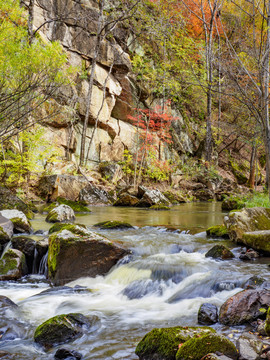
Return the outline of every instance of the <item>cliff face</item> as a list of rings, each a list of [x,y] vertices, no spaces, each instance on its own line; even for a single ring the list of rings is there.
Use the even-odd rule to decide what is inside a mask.
[[[77,161],[79,155],[82,129],[87,107],[86,99],[89,87],[89,76],[95,49],[99,14],[98,3],[93,0],[39,0],[34,9],[34,25],[36,29],[40,27],[39,34],[47,41],[59,40],[67,52],[69,62],[76,70],[72,85],[60,91],[56,99],[51,99],[51,106],[60,111],[59,115],[47,121],[46,139],[58,146],[60,157],[67,157],[73,161]],[[129,150],[131,154],[135,153],[138,146],[138,132],[136,126],[129,118],[135,108],[141,107],[145,108],[149,102],[147,92],[142,90],[134,78],[127,45],[131,38],[130,30],[119,22],[106,38],[102,40],[95,70],[94,84],[87,131],[86,148],[88,164],[93,166],[100,161],[117,161],[122,160],[125,148]],[[194,142],[185,130],[185,124],[180,114],[176,114],[177,119],[172,123],[173,131],[172,137],[174,145],[169,148],[156,134],[152,134],[154,143],[159,151],[159,158],[164,159],[174,159],[187,152],[191,154],[194,150]],[[88,152],[87,147],[93,134],[93,140]],[[97,127],[94,132],[95,122]],[[42,111],[46,112],[45,107]]]

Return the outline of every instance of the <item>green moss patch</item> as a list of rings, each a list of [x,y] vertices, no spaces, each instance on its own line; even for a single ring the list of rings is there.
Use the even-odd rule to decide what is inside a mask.
[[[243,234],[243,240],[244,244],[256,250],[266,253],[266,254],[270,254],[270,230],[263,230],[261,231],[247,232]]]
[[[73,210],[75,212],[90,212],[92,211],[81,202],[79,201],[74,201],[68,200],[64,198],[58,196],[57,201],[60,205],[62,204],[70,206]]]
[[[81,224],[76,224],[76,225],[68,223],[55,223],[49,230],[49,234],[50,234],[63,230],[68,230],[73,233],[78,235],[82,235],[83,236],[88,235],[89,231],[87,229],[85,225]]]
[[[234,254],[227,248],[223,245],[216,245],[210,249],[205,255],[205,257],[211,257],[217,259],[222,259],[222,260],[234,258]]]
[[[229,238],[228,230],[227,229],[225,225],[218,225],[210,227],[206,230],[206,232],[207,236],[211,237],[224,238]]]
[[[266,319],[265,324],[265,331],[268,336],[270,336],[270,306],[267,311]]]
[[[105,222],[100,222],[92,226],[102,229],[130,229],[134,227],[128,223],[123,222],[119,221],[103,221]]]
[[[198,337],[194,337],[186,342],[181,346],[177,352],[175,360],[201,360],[206,354],[218,352],[223,354],[233,359],[238,359],[238,353],[236,348],[233,343],[223,336],[216,334],[208,334]]]
[[[9,249],[5,254],[3,258],[0,261],[0,273],[1,275],[6,274],[11,271],[16,269],[18,263],[16,259],[17,259],[18,255],[11,249]]]
[[[167,206],[162,204],[156,204],[152,206],[151,205],[150,209],[155,210],[170,210],[170,207]]]
[[[141,359],[153,359],[174,360],[180,344],[184,343],[188,340],[194,336],[199,336],[203,334],[216,331],[211,328],[207,327],[174,327],[168,328],[154,329],[145,335],[143,339],[139,343],[136,348],[135,352],[139,357]]]

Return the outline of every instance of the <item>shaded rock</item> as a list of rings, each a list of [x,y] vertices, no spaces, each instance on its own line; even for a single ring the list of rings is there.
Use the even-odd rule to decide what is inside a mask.
[[[116,201],[113,205],[116,206],[135,206],[139,203],[139,199],[133,195],[132,195],[128,193],[124,193],[120,195]]]
[[[205,255],[205,257],[211,257],[216,259],[220,259],[224,260],[234,258],[234,254],[226,247],[223,245],[216,245],[210,249]]]
[[[253,288],[262,286],[266,281],[265,279],[259,276],[255,275],[253,276],[246,281],[243,286],[244,288],[248,288],[253,287]]]
[[[65,359],[74,360],[78,360],[82,359],[82,354],[79,353],[73,350],[65,349],[66,348],[62,348],[57,350],[54,356],[54,359],[59,360]]]
[[[216,334],[206,334],[198,338],[194,337],[187,341],[181,346],[177,352],[175,360],[201,360],[202,357],[210,353],[218,352],[233,359],[238,359],[238,353],[235,345],[224,336]]]
[[[229,238],[229,236],[227,228],[226,229],[225,225],[217,225],[215,226],[209,227],[206,231],[206,233],[208,237],[221,238],[225,238],[225,239]]]
[[[205,303],[201,305],[198,312],[198,323],[204,325],[210,325],[216,323],[218,320],[218,310],[216,305],[208,303]]]
[[[215,194],[212,190],[208,189],[201,189],[194,191],[193,194],[199,201],[203,201],[214,200],[215,198]]]
[[[260,353],[261,355],[263,345],[261,341],[253,334],[247,332],[245,333],[244,333],[237,339],[236,344],[238,351],[239,349],[240,358],[243,360],[256,360],[260,359]]]
[[[130,300],[134,299],[138,299],[142,298],[147,295],[155,293],[155,294],[160,296],[163,292],[162,287],[159,281],[153,281],[150,279],[146,279],[148,280],[140,280],[134,281],[127,286],[123,291],[123,295],[127,296]]]
[[[143,338],[138,344],[135,351],[140,360],[174,360],[177,352],[179,348],[179,344],[183,344],[190,339],[196,336],[201,336],[208,333],[213,333],[216,331],[214,329],[206,327],[173,327],[169,328],[156,328],[146,334]]]
[[[250,247],[256,250],[263,252],[267,254],[270,254],[270,230],[259,230],[261,231],[244,232],[242,236],[242,242],[249,247]],[[248,254],[246,254],[247,260],[249,260],[256,257],[259,257],[259,254],[254,251],[250,250],[247,251],[252,251],[252,253]]]
[[[8,249],[0,260],[0,280],[16,280],[23,276],[23,275],[27,274],[27,270],[25,258],[24,254],[20,251],[15,249]]]
[[[31,212],[31,208],[17,196],[14,194],[8,189],[2,186],[0,186],[0,210],[9,209],[16,209],[20,211],[22,211],[27,215]]]
[[[119,260],[130,252],[111,242],[105,238],[89,230],[82,235],[65,229],[50,235],[49,240],[48,268],[49,272],[49,279],[56,285],[62,285],[83,276],[89,276],[94,277],[98,275],[103,275],[109,271]]]
[[[8,219],[13,223],[14,227],[14,232],[17,233],[30,233],[32,230],[31,226],[25,214],[21,211],[14,209],[10,210],[4,210],[0,211],[0,214],[4,217]]]
[[[17,304],[15,304],[12,300],[11,301],[8,297],[0,295],[0,309],[9,308],[16,308],[18,307]]]
[[[67,205],[66,205],[63,204],[56,207],[48,213],[47,217],[46,218],[46,222],[56,223],[57,222],[63,222],[74,221],[75,219],[75,215],[73,210]]]
[[[233,241],[245,243],[243,238],[243,234],[249,232],[260,230],[266,230],[270,229],[270,209],[266,208],[258,207],[253,208],[248,208],[238,211],[234,211],[229,213],[228,217],[224,217],[224,221],[229,233],[230,239],[235,240]],[[252,246],[257,250],[259,249]]]
[[[105,204],[109,204],[110,202],[108,193],[104,190],[92,185],[87,184],[89,185],[85,187],[80,191],[79,196],[79,200],[82,201],[86,202],[88,204],[92,205]]]
[[[104,161],[99,164],[99,172],[101,173],[102,177],[109,181],[113,182],[111,183],[115,183],[120,180],[121,180],[123,176],[123,172],[120,165],[119,164],[106,161]]]
[[[8,219],[4,217],[0,214],[0,254],[2,250],[4,245],[10,240],[13,235],[13,230],[14,226],[12,222]]]
[[[247,289],[249,290],[244,290],[236,294],[231,297],[222,305],[220,309],[219,320],[222,324],[229,325],[239,325],[251,322],[262,316],[265,311],[264,309],[268,309],[270,302],[270,290],[265,289],[259,290]]]
[[[239,259],[244,260],[252,260],[259,257],[260,256],[259,253],[252,249],[248,249],[247,251],[244,251],[240,253],[239,258]]]
[[[243,208],[245,206],[245,202],[241,199],[235,196],[231,196],[226,198],[222,201],[222,202],[221,206],[223,211],[229,211],[238,209],[238,210]]]
[[[69,314],[65,314],[59,315],[49,319],[35,329],[34,338],[35,342],[47,348],[52,347],[56,345],[65,343],[73,340],[81,336],[85,333],[93,332],[99,325],[99,319],[95,316],[90,317],[86,317],[81,314],[77,313],[73,313]]]
[[[39,180],[38,189],[40,196],[47,200],[49,203],[55,200],[59,197],[63,197],[66,199],[75,201],[78,200],[80,191],[88,185],[88,181],[82,176],[62,175],[46,175]]]
[[[128,223],[127,223],[120,221],[106,221],[98,223],[92,226],[97,227],[101,229],[134,229],[134,227]]]
[[[161,204],[163,204],[167,206],[170,204],[169,200],[157,189],[152,190],[148,189],[144,192],[144,193],[142,197],[136,205],[136,206],[141,207],[150,207],[154,205]]]

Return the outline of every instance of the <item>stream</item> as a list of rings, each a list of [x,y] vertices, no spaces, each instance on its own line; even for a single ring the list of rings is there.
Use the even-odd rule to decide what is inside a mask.
[[[237,255],[241,249],[229,241],[206,238],[205,229],[209,227],[223,222],[224,213],[222,213],[220,203],[192,203],[175,206],[169,211],[156,211],[136,208],[92,207],[92,213],[85,215],[77,215],[76,222],[90,226],[98,222],[108,220],[119,220],[128,222],[136,228],[129,230],[103,230],[95,231],[109,238],[123,243],[124,247],[132,249],[133,255],[121,261],[107,275],[94,278],[82,278],[66,285],[73,288],[51,288],[44,275],[30,275],[16,282],[0,282],[0,294],[8,297],[20,306],[15,310],[9,309],[5,315],[0,314],[0,351],[6,351],[14,355],[14,359],[20,360],[29,359],[38,360],[53,359],[57,349],[63,347],[81,352],[84,360],[119,359],[138,360],[134,352],[136,345],[145,334],[155,327],[184,326],[196,326],[198,309],[202,303],[209,302],[219,307],[227,298],[240,291],[245,282],[253,275],[260,275],[269,280],[268,258],[260,258],[251,262],[243,262],[237,258],[225,261],[218,261],[205,257],[205,253],[216,243],[226,244]],[[54,348],[46,353],[32,340],[35,328],[50,317],[71,312],[78,312],[84,315],[95,315],[99,318],[95,331],[72,342]],[[34,230],[48,230],[52,224],[45,223],[45,215],[37,215],[32,222]],[[233,330],[217,323],[214,327],[217,331],[227,334]],[[238,327],[232,331],[237,338]]]

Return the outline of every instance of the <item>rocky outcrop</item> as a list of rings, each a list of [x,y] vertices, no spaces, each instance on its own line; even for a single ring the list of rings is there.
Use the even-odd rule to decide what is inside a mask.
[[[25,258],[24,254],[21,251],[13,249],[9,249],[9,250],[5,252],[5,253],[0,260],[0,280],[16,280],[20,278],[24,275],[27,274],[27,270]]]
[[[129,251],[124,249],[105,238],[91,231],[81,228],[77,230],[76,225],[73,230],[64,229],[52,234],[49,238],[48,269],[49,273],[49,279],[56,285],[61,285],[81,277],[88,276],[93,277],[106,274],[121,258],[129,253]]]
[[[85,333],[90,333],[98,328],[99,319],[96,316],[88,317],[78,313],[73,313],[67,314],[58,315],[54,317],[49,319],[35,329],[34,338],[35,342],[47,348],[53,347],[53,346],[64,343],[69,342],[81,336]]]
[[[32,229],[31,225],[26,216],[23,212],[15,209],[11,209],[13,210],[4,210],[0,211],[0,214],[7,219],[9,219],[13,224],[15,233],[31,233]]]
[[[262,316],[265,311],[261,309],[267,309],[270,305],[270,290],[265,289],[261,290],[244,290],[238,293],[231,297],[222,305],[220,309],[219,320],[222,324],[229,325],[240,325],[251,322]]]
[[[49,222],[53,223],[60,222],[68,222],[73,221],[75,220],[75,216],[74,212],[70,206],[63,204],[56,207],[49,212],[46,218],[46,221]]]

